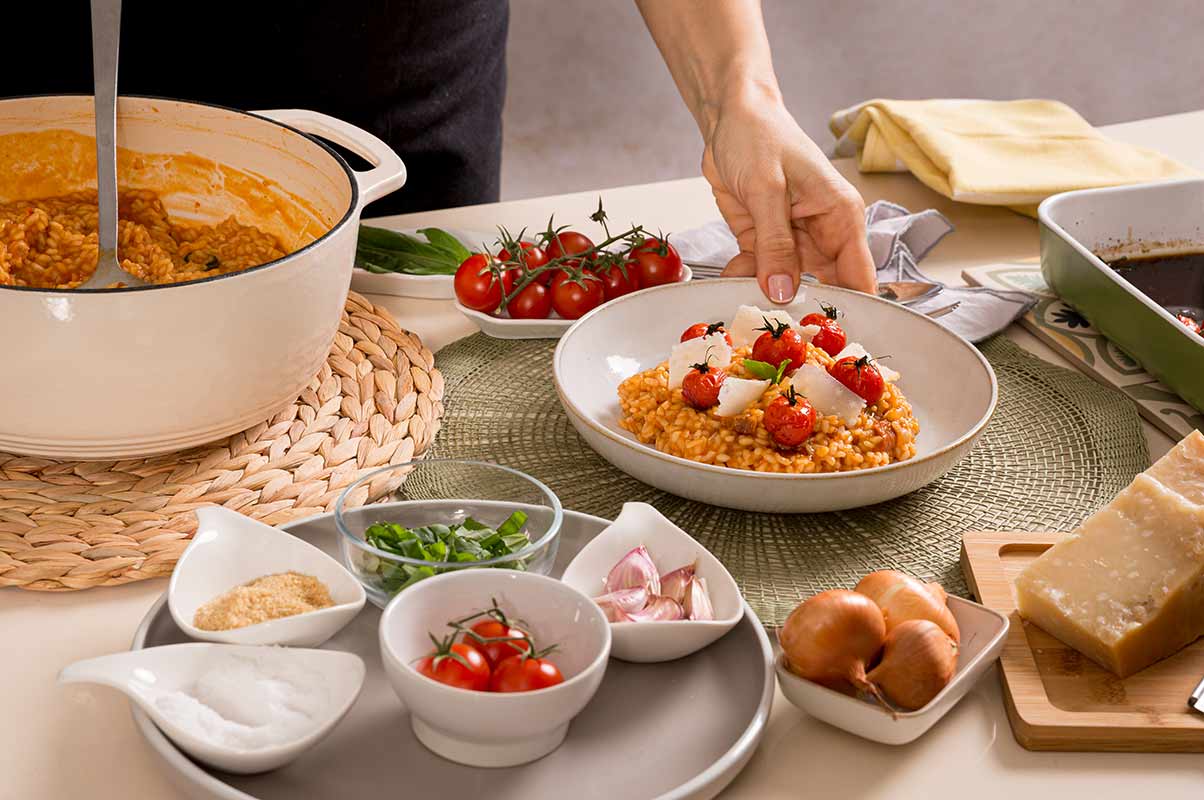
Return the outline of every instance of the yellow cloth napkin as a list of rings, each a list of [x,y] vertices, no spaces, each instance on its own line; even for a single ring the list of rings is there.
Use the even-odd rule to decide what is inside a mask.
[[[837,156],[857,156],[861,172],[909,171],[932,189],[959,202],[1006,206],[1035,217],[1037,204],[1046,197],[1067,190],[1119,185],[1193,176],[1199,173],[1157,152],[1104,137],[1071,108],[1057,101],[1036,99],[1010,101],[944,100],[871,100],[833,114],[829,125],[837,140]]]

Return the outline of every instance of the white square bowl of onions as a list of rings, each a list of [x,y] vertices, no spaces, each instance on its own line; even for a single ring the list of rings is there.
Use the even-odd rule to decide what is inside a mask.
[[[854,591],[840,589],[821,592],[799,605],[779,632],[780,653],[775,664],[779,685],[786,698],[803,711],[827,723],[867,739],[885,744],[902,745],[919,738],[957,704],[1000,656],[1009,626],[1008,617],[975,602],[947,594],[936,584],[927,584],[897,571],[885,570],[866,575]]]
[[[612,624],[612,655],[624,661],[647,663],[668,661],[687,656],[712,644],[735,626],[746,610],[737,582],[715,556],[648,503],[626,502],[616,520],[585,546],[568,565],[561,580],[595,600]]]

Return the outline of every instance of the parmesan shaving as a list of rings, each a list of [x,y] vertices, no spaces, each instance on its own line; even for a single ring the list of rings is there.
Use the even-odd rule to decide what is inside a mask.
[[[787,311],[782,309],[764,310],[754,306],[742,305],[738,309],[728,330],[732,338],[733,347],[738,348],[752,345],[764,331],[758,329],[763,328],[767,320],[771,322],[779,322],[789,327],[794,327],[794,320]]]
[[[727,377],[721,385],[718,397],[718,404],[716,410],[717,415],[723,417],[734,416],[744,411],[760,399],[769,387],[771,382],[767,380],[744,379]]]
[[[856,423],[865,405],[865,400],[849,389],[829,374],[823,367],[813,363],[805,363],[794,375],[791,382],[797,392],[805,396],[821,416],[837,416],[850,426]]]
[[[851,342],[834,357],[838,361],[843,358],[848,357],[860,358],[871,356],[868,352],[861,344],[854,342]],[[898,372],[882,364],[876,359],[870,357],[870,363],[874,365],[880,372],[884,380],[892,383],[898,381],[901,376]]]
[[[680,388],[685,375],[694,364],[706,363],[713,367],[727,368],[731,363],[732,349],[727,343],[724,333],[718,332],[708,336],[696,338],[681,342],[673,347],[669,359],[669,389]]]

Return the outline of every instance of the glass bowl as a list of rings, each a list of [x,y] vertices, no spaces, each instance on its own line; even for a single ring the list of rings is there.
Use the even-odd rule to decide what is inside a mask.
[[[422,459],[382,468],[364,476],[346,488],[335,503],[335,520],[339,533],[342,562],[363,585],[371,602],[383,608],[396,593],[431,575],[463,569],[504,568],[547,574],[555,561],[563,515],[561,502],[545,484],[517,470],[484,462],[438,459]],[[470,519],[496,530],[516,511],[527,515],[521,530],[528,535],[531,543],[495,557],[483,557],[478,553],[474,560],[452,561],[411,557],[368,541],[364,534],[371,525],[391,523],[408,531],[437,525],[455,529]],[[397,551],[415,547],[394,539]],[[462,540],[457,549],[463,552],[465,544]],[[471,539],[476,532],[462,532]],[[429,539],[433,532],[421,531]]]

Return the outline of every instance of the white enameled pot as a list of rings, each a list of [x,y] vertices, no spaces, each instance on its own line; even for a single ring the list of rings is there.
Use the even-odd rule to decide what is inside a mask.
[[[286,257],[242,272],[175,285],[85,291],[0,287],[0,451],[59,458],[121,458],[150,455],[202,444],[252,426],[295,398],[316,374],[337,331],[350,281],[362,206],[402,186],[407,175],[401,159],[381,140],[343,121],[305,110],[248,112],[173,100],[122,96],[118,105],[119,184],[158,191],[172,217],[214,223],[231,216],[277,235],[291,252]],[[43,197],[96,187],[91,96],[46,96],[0,100],[0,201]],[[375,165],[357,173],[338,154],[306,133],[338,143]]]

